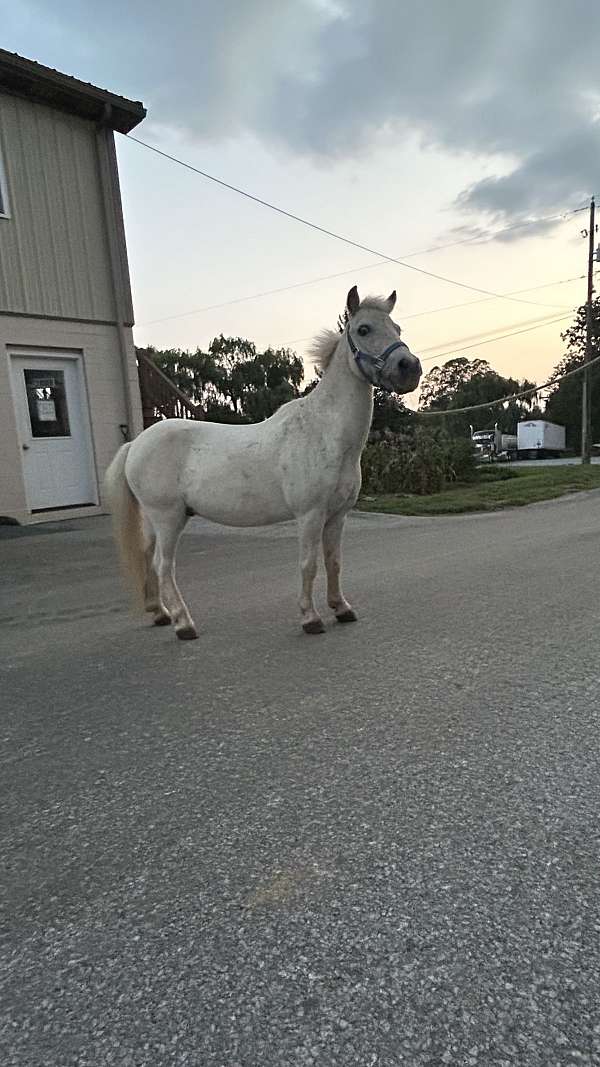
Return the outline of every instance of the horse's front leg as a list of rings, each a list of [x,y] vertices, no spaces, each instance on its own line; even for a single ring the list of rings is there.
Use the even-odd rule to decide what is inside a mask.
[[[341,545],[346,512],[341,512],[329,519],[323,530],[323,548],[327,578],[327,593],[328,605],[335,613],[337,620],[341,623],[355,622],[357,617],[349,602],[344,597],[340,583],[341,567]]]
[[[324,524],[324,516],[320,513],[311,512],[299,520],[300,567],[301,575],[301,586],[300,607],[302,615],[302,626],[305,633],[312,634],[319,634],[325,631],[323,622],[315,607],[313,596],[313,588],[317,570],[318,555]]]

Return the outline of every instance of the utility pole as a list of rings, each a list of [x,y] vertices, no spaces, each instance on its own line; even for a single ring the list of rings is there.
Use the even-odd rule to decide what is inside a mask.
[[[596,234],[595,217],[595,200],[593,195],[590,202],[590,218],[588,235],[588,278],[586,316],[586,337],[584,363],[582,397],[582,417],[581,458],[582,464],[590,464],[592,447],[591,418],[591,389],[589,363],[592,357],[593,295],[593,277],[595,254],[595,238]]]

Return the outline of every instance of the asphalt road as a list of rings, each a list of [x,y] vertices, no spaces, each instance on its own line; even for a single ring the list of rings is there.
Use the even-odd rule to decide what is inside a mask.
[[[182,546],[179,575],[201,630],[200,641],[183,643],[128,616],[104,519],[2,540],[1,800],[2,928],[0,975],[0,1063],[5,1067],[217,1065],[221,1067],[523,1065],[530,1067],[600,1063],[600,762],[599,758],[600,494],[595,493],[495,515],[426,519],[368,516],[353,518],[346,542],[347,593],[360,615],[360,623],[306,638],[298,628],[293,530],[221,532],[194,520]]]

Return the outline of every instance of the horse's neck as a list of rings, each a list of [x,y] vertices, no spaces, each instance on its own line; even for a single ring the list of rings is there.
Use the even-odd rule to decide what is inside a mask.
[[[347,448],[355,444],[358,451],[364,447],[373,416],[373,388],[368,382],[352,372],[342,341],[335,352],[329,365],[320,381],[311,395],[314,403],[322,415],[340,428],[343,448]]]

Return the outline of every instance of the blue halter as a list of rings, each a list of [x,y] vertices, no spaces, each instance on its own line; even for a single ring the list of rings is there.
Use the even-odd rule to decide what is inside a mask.
[[[386,391],[392,391],[389,387],[383,386],[381,382],[381,377],[388,359],[392,352],[398,348],[406,348],[406,344],[400,340],[389,345],[382,354],[378,356],[371,355],[363,352],[357,347],[352,338],[349,325],[348,323],[347,332],[348,343],[355,359],[356,365],[364,377],[375,387],[386,389]]]

